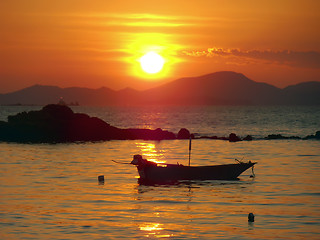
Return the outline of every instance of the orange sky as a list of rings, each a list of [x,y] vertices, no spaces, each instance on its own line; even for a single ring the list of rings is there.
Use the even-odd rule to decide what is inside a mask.
[[[129,86],[138,89],[144,89],[175,79],[188,76],[197,76],[213,72],[226,70],[239,72],[256,81],[265,82],[281,87],[304,81],[320,81],[320,1],[285,1],[237,1],[203,0],[191,1],[169,0],[155,1],[147,0],[123,1],[108,1],[58,0],[54,1],[32,0],[5,0],[0,2],[0,93],[6,93],[36,84],[55,85],[62,87],[78,86],[82,87],[97,88],[104,86],[119,89]],[[165,58],[164,69],[159,74],[149,75],[141,70],[138,60],[145,53],[150,50],[158,52]]]

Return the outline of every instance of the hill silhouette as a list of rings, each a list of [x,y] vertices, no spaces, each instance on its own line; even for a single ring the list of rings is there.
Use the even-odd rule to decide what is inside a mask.
[[[276,104],[281,94],[281,90],[269,84],[255,82],[249,79],[242,74],[233,72],[218,72],[198,77],[183,78],[156,88],[145,91],[148,101],[153,101],[155,104],[159,101],[167,104],[174,103],[178,104],[213,105],[229,105]]]
[[[35,85],[15,92],[4,94],[0,94],[0,105],[18,104],[29,105],[44,105],[58,102],[61,97],[66,103],[77,102],[81,105],[141,105],[150,104],[173,105],[284,105],[297,105],[301,104],[306,105],[320,105],[320,82],[307,82],[294,85],[281,89],[266,83],[256,82],[239,73],[225,71],[213,73],[197,77],[182,78],[165,84],[158,87],[142,91],[127,88],[117,91],[104,87],[97,89],[92,89],[75,87],[69,88],[61,88],[54,86],[49,86]]]
[[[284,97],[283,101],[287,101],[288,104],[313,104],[311,103],[319,104],[320,102],[320,83],[318,82],[306,82],[295,85],[289,86],[283,89],[282,93]]]

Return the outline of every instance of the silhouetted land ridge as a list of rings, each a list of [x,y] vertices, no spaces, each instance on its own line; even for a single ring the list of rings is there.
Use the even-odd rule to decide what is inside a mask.
[[[28,143],[55,143],[66,142],[89,141],[122,140],[133,140],[137,139],[148,140],[156,140],[185,139],[194,138],[193,134],[190,134],[188,129],[183,128],[176,134],[159,128],[154,130],[146,129],[122,129],[115,127],[96,117],[91,117],[83,113],[74,113],[71,108],[63,105],[50,104],[37,111],[23,112],[12,116],[8,116],[8,122],[0,121],[0,141]],[[246,140],[250,141],[254,138],[249,135],[242,139],[232,132],[228,138],[224,137],[210,136],[212,137],[202,136],[201,138],[228,140],[231,142]],[[277,134],[272,134],[264,139],[302,139],[299,137],[287,137]],[[320,130],[314,135],[307,136],[305,139],[320,139]]]
[[[54,143],[63,142],[90,141],[116,140],[135,139],[153,140],[176,139],[176,137],[173,133],[159,129],[154,130],[146,129],[122,129],[115,127],[96,117],[91,117],[86,114],[80,113],[75,113],[67,106],[51,104],[44,107],[38,111],[23,112],[13,116],[8,116],[8,122],[0,121],[0,141],[27,142],[50,142]]]
[[[44,105],[58,102],[61,97],[68,103],[77,102],[81,105],[145,105],[149,104],[158,105],[320,105],[320,82],[306,82],[291,86],[281,89],[266,83],[256,82],[239,73],[231,72],[217,72],[203,76],[184,78],[173,81],[158,87],[142,91],[139,91],[129,88],[118,91],[113,90],[105,87],[97,89],[80,88],[76,87],[70,88],[61,88],[54,86],[47,86],[35,85],[15,92],[4,94],[0,94],[0,105],[14,104],[33,105]]]

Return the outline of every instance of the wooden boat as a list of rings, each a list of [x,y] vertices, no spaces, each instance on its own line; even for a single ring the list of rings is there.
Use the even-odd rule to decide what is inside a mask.
[[[251,167],[253,167],[256,163],[251,161],[245,162],[238,161],[238,163],[232,164],[217,165],[207,166],[185,166],[181,164],[159,164],[143,159],[141,155],[135,155],[131,163],[137,167],[140,176],[139,183],[155,183],[160,184],[173,183],[177,182],[181,180],[237,180],[239,175]]]

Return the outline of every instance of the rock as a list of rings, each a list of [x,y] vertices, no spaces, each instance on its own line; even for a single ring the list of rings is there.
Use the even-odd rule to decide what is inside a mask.
[[[288,139],[301,139],[301,137],[297,136],[292,136],[288,137]]]
[[[248,135],[244,138],[243,139],[243,140],[248,141],[252,141],[253,139],[254,138],[250,135]]]
[[[271,134],[269,135],[264,139],[272,140],[277,139],[287,139],[287,137],[285,137],[280,134]]]
[[[225,137],[219,137],[216,139],[223,140],[229,140],[229,138]]]
[[[315,135],[309,135],[304,138],[304,139],[308,139],[306,140],[311,139],[315,139],[320,140],[320,131],[317,131]]]
[[[177,138],[180,139],[189,139],[191,135],[189,131],[190,130],[188,130],[185,128],[181,128],[179,132],[178,133]]]
[[[235,142],[242,141],[236,134],[232,133],[229,135],[229,142]]]
[[[291,136],[289,137],[283,136],[280,134],[270,134],[272,135],[268,135],[268,136],[264,138],[268,140],[283,139],[302,139],[298,136]]]
[[[211,136],[210,139],[218,139],[218,137],[216,136]]]
[[[163,131],[163,130],[159,128],[154,130],[146,129],[122,129],[120,134],[121,136],[120,140],[121,139],[126,140],[124,139],[132,140],[136,139],[149,140],[165,140],[176,139],[175,134],[171,132],[167,131]]]
[[[86,114],[80,113],[75,113],[67,106],[51,104],[44,107],[39,111],[23,112],[13,116],[8,116],[8,122],[0,122],[0,141],[27,142],[33,143],[44,142],[52,143],[63,142],[88,141],[118,140],[131,139],[159,140],[168,139],[176,139],[175,134],[170,132],[161,130],[160,128],[155,130],[145,129],[121,129],[114,127],[100,119],[95,117],[91,117]]]

